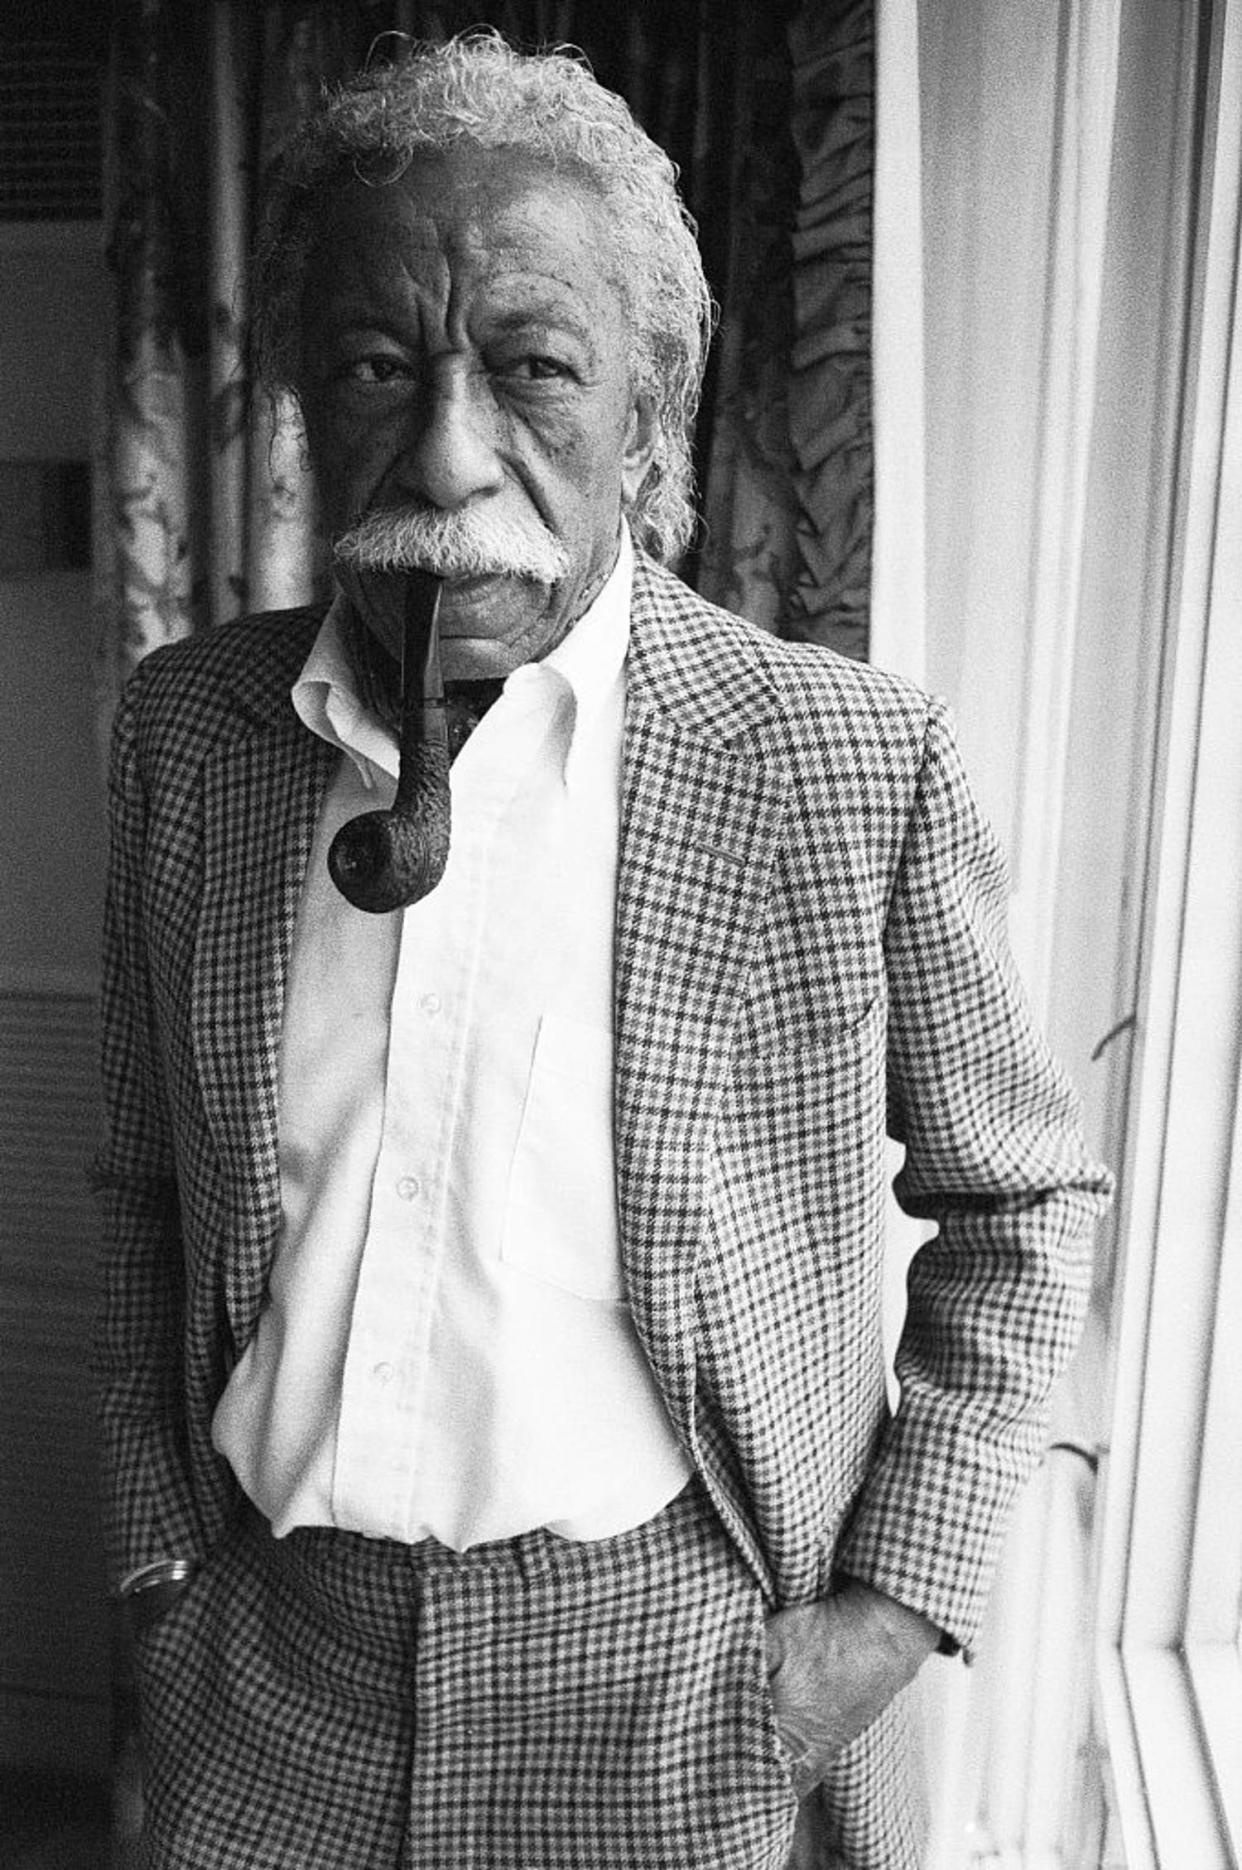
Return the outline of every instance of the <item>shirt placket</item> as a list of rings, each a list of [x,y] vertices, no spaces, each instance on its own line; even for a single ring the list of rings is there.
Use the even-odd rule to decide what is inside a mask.
[[[393,997],[382,1131],[344,1372],[334,1482],[336,1524],[381,1523],[390,1537],[409,1537],[408,1510],[432,1361],[431,1340],[438,1288],[444,1275],[447,1196],[475,1011],[475,983],[487,914],[491,853],[499,825],[519,788],[526,761],[543,736],[538,721],[528,721],[525,745],[508,749],[515,757],[495,759],[454,807],[453,847],[447,874],[436,892],[404,917]]]
[[[488,822],[472,811],[455,827],[451,866],[436,893],[404,915],[391,1011],[383,1122],[344,1374],[337,1450],[335,1500],[338,1524],[356,1522],[360,1501],[349,1497],[355,1483],[363,1486],[390,1536],[401,1538],[429,1363],[429,1338],[442,1266],[447,1172],[461,1099],[463,1067],[472,1011],[472,990],[486,905]]]

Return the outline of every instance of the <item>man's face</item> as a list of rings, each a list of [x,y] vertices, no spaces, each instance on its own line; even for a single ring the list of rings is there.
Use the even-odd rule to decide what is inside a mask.
[[[641,485],[654,445],[649,406],[630,389],[628,333],[604,208],[589,187],[515,152],[462,145],[446,155],[420,155],[400,179],[374,186],[353,178],[335,190],[309,263],[303,298],[304,358],[302,402],[324,515],[334,541],[374,510],[465,517],[488,535],[495,521],[561,547],[559,565],[541,567],[539,579],[496,570],[454,576],[452,552],[440,613],[444,673],[452,678],[503,674],[554,647],[589,604],[615,562],[622,505]],[[359,575],[367,620],[394,646],[399,632],[400,581],[379,573]]]

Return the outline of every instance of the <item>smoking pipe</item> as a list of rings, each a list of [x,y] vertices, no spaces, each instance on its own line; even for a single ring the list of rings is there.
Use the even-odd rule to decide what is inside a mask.
[[[450,825],[449,762],[437,619],[441,592],[440,578],[417,569],[408,575],[403,621],[398,785],[391,809],[371,811],[349,820],[335,835],[328,854],[328,868],[335,885],[354,907],[372,913],[384,913],[413,904],[428,894],[441,880],[449,853]]]

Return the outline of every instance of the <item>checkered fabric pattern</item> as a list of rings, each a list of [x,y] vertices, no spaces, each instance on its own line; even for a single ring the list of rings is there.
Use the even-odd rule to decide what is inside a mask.
[[[1076,1340],[1088,1290],[1090,1229],[1110,1179],[1083,1151],[1074,1098],[1031,1026],[1004,943],[1004,868],[964,781],[942,709],[908,684],[811,647],[782,644],[703,603],[665,572],[640,560],[634,588],[616,931],[616,1153],[624,1267],[634,1318],[674,1423],[729,1535],[771,1602],[805,1601],[845,1570],[920,1610],[960,1645],[973,1641],[1009,1503],[1041,1448],[1047,1393]],[[253,1330],[278,1232],[276,1066],[282,992],[297,897],[331,754],[296,722],[288,697],[318,620],[289,612],[228,628],[152,656],[140,668],[117,720],[104,1008],[107,1135],[97,1165],[107,1210],[108,1288],[100,1361],[117,1569],[170,1552],[205,1556],[233,1511],[230,1477],[209,1447],[209,1419],[229,1369]],[[898,1195],[939,1229],[913,1265],[896,1416],[886,1410],[879,1327],[885,1121],[908,1149]],[[857,1783],[838,1798],[840,1824],[856,1823]]]
[[[144,1745],[151,1766],[144,1870],[468,1870],[781,1870],[798,1810],[768,1697],[759,1591],[695,1485],[651,1524],[611,1540],[576,1545],[539,1532],[456,1556],[431,1542],[413,1548],[320,1530],[276,1541],[250,1517],[142,1646]]]

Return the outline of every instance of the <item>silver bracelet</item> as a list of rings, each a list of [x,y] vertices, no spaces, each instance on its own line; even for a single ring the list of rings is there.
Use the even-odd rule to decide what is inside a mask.
[[[131,1599],[146,1591],[163,1586],[179,1585],[188,1582],[199,1568],[194,1561],[183,1558],[160,1558],[138,1566],[124,1577],[119,1587],[118,1595],[122,1601]]]

